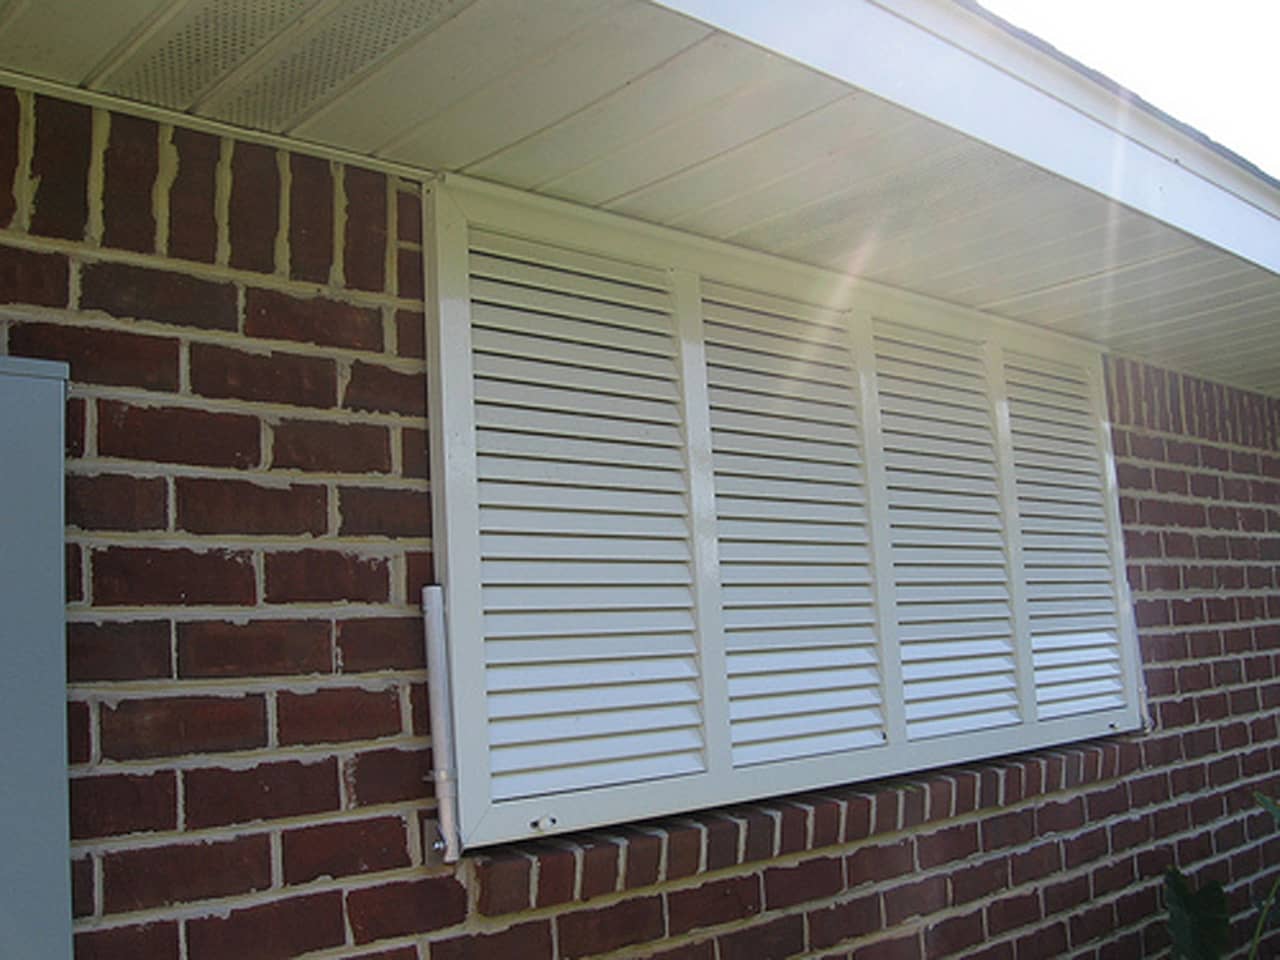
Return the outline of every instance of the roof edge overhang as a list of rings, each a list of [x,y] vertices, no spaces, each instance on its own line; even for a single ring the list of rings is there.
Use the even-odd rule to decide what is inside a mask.
[[[988,144],[1275,273],[1280,273],[1280,247],[1275,242],[1280,209],[1280,191],[1267,175],[1064,56],[1051,54],[968,2],[939,3],[935,0],[896,0],[892,10],[872,0],[796,0],[783,6],[768,0],[652,0],[662,6],[808,66]],[[928,69],[903,69],[914,62]]]

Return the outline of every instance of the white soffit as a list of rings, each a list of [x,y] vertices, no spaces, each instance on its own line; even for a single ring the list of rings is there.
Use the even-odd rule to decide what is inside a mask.
[[[1098,341],[1111,348],[1264,392],[1280,393],[1280,187],[1049,54],[950,0],[794,0],[457,0],[123,0],[87,5],[79,0],[0,0],[0,71],[57,85],[430,171],[456,172],[866,278]]]

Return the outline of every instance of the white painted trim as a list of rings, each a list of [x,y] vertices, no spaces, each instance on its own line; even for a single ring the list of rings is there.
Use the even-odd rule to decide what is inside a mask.
[[[703,723],[708,773],[720,777],[732,767],[732,753],[727,672],[713,469],[710,406],[699,275],[686,270],[669,271],[681,376],[680,389],[683,411],[689,513],[695,601]]]
[[[1176,130],[1164,123],[1159,139],[1152,134],[1154,117],[1138,122],[1117,96],[1109,120],[1100,119],[1099,106],[1082,107],[1082,76],[1066,77],[1066,69],[1037,71],[1040,87],[1027,78],[1027,46],[1009,36],[996,37],[977,15],[938,3],[909,5],[916,22],[871,0],[800,0],[783,6],[766,0],[655,0],[663,6],[792,59],[958,131],[1268,269],[1280,274],[1280,224],[1275,213],[1246,198],[1276,193],[1259,188],[1263,180],[1200,158],[1197,173],[1180,163],[1179,154],[1209,152],[1184,134],[1176,152],[1169,142]]]

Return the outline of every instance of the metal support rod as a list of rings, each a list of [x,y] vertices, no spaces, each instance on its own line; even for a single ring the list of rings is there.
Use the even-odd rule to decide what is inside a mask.
[[[436,845],[446,863],[456,862],[462,853],[457,813],[457,795],[455,749],[452,723],[450,687],[446,641],[443,588],[437,584],[423,587],[422,596],[428,675],[428,693],[432,743],[433,773],[440,838]]]

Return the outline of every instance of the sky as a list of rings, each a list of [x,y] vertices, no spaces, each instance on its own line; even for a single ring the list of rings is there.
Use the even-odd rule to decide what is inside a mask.
[[[1104,74],[1178,120],[1188,124],[1252,162],[1273,177],[1280,176],[1280,0],[978,0],[986,9],[1041,38],[1069,56]]]

